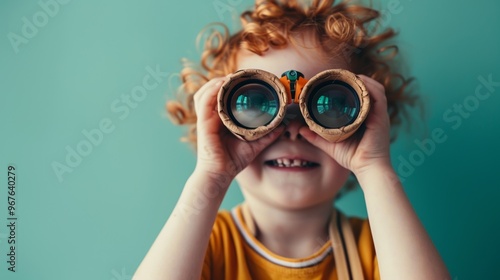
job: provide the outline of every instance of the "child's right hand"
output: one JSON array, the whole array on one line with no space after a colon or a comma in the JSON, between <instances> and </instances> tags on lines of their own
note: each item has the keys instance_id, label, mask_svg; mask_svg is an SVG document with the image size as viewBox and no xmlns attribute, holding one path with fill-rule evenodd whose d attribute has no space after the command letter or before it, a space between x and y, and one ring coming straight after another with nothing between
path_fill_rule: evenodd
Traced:
<instances>
[{"instance_id":1,"label":"child's right hand","mask_svg":"<svg viewBox=\"0 0 500 280\"><path fill-rule=\"evenodd\" d=\"M195 172L200 172L221 187L228 187L230 183L238 173L242 170L265 148L275 140L283 132L284 127L280 126L267 135L255 141L247 142L239 139L235 136L222 124L217 111L217 94L225 78L216 78L211 80L201 87L194 95L194 102L197 119L197 163Z\"/></svg>"}]
</instances>

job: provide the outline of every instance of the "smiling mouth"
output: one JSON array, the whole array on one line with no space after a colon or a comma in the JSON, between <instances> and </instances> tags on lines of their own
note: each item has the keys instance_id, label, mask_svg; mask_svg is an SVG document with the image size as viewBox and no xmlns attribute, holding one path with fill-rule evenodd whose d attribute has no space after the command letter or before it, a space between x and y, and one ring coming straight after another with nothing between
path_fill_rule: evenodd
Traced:
<instances>
[{"instance_id":1,"label":"smiling mouth","mask_svg":"<svg viewBox=\"0 0 500 280\"><path fill-rule=\"evenodd\" d=\"M296 168L298 167L303 168L307 168L316 167L320 165L317 163L299 159L278 158L280 159L270 160L265 162L265 164L273 167L290 168Z\"/></svg>"}]
</instances>

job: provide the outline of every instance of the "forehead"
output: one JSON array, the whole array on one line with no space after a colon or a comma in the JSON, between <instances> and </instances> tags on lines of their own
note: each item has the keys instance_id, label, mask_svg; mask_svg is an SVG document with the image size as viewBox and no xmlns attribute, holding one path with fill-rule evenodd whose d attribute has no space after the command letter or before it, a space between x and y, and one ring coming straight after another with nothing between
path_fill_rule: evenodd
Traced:
<instances>
[{"instance_id":1,"label":"forehead","mask_svg":"<svg viewBox=\"0 0 500 280\"><path fill-rule=\"evenodd\" d=\"M325 70L332 69L347 69L347 66L341 56L330 57L325 54L320 47L306 41L302 41L297 44L293 44L289 43L285 49L274 49L270 48L264 55L260 56L247 50L242 50L238 53L237 62L237 69L261 69L270 72L279 77L284 72L288 70L296 70L304 74L305 78L309 79L318 73Z\"/></svg>"}]
</instances>

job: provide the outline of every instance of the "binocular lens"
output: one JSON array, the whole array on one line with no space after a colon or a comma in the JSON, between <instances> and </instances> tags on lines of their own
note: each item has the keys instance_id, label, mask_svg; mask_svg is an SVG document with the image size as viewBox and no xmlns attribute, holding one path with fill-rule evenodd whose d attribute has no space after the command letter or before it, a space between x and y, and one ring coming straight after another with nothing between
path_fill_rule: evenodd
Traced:
<instances>
[{"instance_id":1,"label":"binocular lens","mask_svg":"<svg viewBox=\"0 0 500 280\"><path fill-rule=\"evenodd\" d=\"M341 81L330 81L322 84L315 88L309 99L310 100L308 105L310 114L316 123L326 128L339 128L351 124L357 117L360 110L360 102L356 91L349 85Z\"/></svg>"},{"instance_id":2,"label":"binocular lens","mask_svg":"<svg viewBox=\"0 0 500 280\"><path fill-rule=\"evenodd\" d=\"M228 103L230 107L229 114L232 119L240 126L251 129L268 124L276 117L279 107L279 99L275 90L267 84L258 80L250 80L235 87L232 91L228 98Z\"/></svg>"},{"instance_id":3,"label":"binocular lens","mask_svg":"<svg viewBox=\"0 0 500 280\"><path fill-rule=\"evenodd\" d=\"M285 120L288 104L297 104L305 122L310 129L326 140L332 142L339 142L346 139L356 132L367 116L370 106L369 95L361 79L353 73L342 69L329 69L316 74L309 80L305 79L303 74L295 70L285 71L279 79L275 74L261 69L241 69L231 74L221 86L218 93L217 108L221 121L231 133L242 140L251 141L258 139L271 132Z\"/></svg>"}]
</instances>

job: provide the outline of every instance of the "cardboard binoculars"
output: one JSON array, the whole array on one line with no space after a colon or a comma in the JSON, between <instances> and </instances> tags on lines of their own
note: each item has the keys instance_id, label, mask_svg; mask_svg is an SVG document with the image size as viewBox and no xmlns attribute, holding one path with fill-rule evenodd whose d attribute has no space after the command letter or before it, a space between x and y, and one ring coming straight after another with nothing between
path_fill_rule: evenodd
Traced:
<instances>
[{"instance_id":1,"label":"cardboard binoculars","mask_svg":"<svg viewBox=\"0 0 500 280\"><path fill-rule=\"evenodd\" d=\"M299 105L300 111L306 123L311 130L330 142L337 142L345 140L355 132L367 117L370 106L370 98L365 86L358 76L346 70L334 69L323 71L308 80L305 79L303 74L295 70L286 71L280 78L269 72L258 69L244 69L231 74L226 82L222 85L218 94L218 113L224 125L235 135L241 139L248 141L253 141L269 133L285 119L287 106L293 102Z\"/></svg>"}]
</instances>

